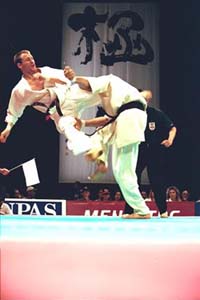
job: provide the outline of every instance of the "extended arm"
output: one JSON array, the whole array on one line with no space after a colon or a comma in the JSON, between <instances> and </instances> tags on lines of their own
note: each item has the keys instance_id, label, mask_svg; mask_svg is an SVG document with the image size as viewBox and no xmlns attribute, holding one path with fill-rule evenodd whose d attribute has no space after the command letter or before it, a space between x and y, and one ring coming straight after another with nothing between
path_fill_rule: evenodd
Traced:
<instances>
[{"instance_id":1,"label":"extended arm","mask_svg":"<svg viewBox=\"0 0 200 300\"><path fill-rule=\"evenodd\" d=\"M110 118L106 116L101 116L103 117L98 117L90 119L84 120L85 126L88 127L97 127L104 126L110 119Z\"/></svg>"},{"instance_id":2,"label":"extended arm","mask_svg":"<svg viewBox=\"0 0 200 300\"><path fill-rule=\"evenodd\" d=\"M110 118L106 116L101 116L103 117L98 117L90 119L84 120L76 118L75 128L79 130L84 127L100 127L105 125L110 119Z\"/></svg>"},{"instance_id":3,"label":"extended arm","mask_svg":"<svg viewBox=\"0 0 200 300\"><path fill-rule=\"evenodd\" d=\"M11 132L11 130L14 125L13 123L9 122L6 127L0 134L0 141L1 143L5 143Z\"/></svg>"},{"instance_id":4,"label":"extended arm","mask_svg":"<svg viewBox=\"0 0 200 300\"><path fill-rule=\"evenodd\" d=\"M174 138L175 140L177 130L175 126L174 126L170 129L168 139L164 140L163 140L161 144L168 148L169 147L173 144Z\"/></svg>"},{"instance_id":5,"label":"extended arm","mask_svg":"<svg viewBox=\"0 0 200 300\"><path fill-rule=\"evenodd\" d=\"M21 89L22 90L21 94L18 88L12 90L11 96L10 98L5 121L7 124L5 128L0 134L0 141L1 143L5 143L10 134L13 127L18 120L22 115L27 104L24 100L23 94L23 90Z\"/></svg>"}]
</instances>

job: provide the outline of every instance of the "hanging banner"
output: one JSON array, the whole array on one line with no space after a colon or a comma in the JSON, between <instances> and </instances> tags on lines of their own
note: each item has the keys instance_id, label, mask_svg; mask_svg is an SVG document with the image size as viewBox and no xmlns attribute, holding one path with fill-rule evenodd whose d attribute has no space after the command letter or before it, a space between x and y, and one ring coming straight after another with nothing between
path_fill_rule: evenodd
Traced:
<instances>
[{"instance_id":1,"label":"hanging banner","mask_svg":"<svg viewBox=\"0 0 200 300\"><path fill-rule=\"evenodd\" d=\"M63 29L62 52L62 67L69 65L74 69L77 75L94 76L106 75L111 73L118 76L139 89L151 89L153 93L152 105L159 107L159 7L158 3L78 3L69 3L65 2L63 6ZM59 178L60 182L76 182L74 181L88 182L88 176L94 172L95 165L85 161L82 155L74 157L70 152L66 150L66 144L65 137L60 135L60 155ZM115 182L112 172L112 167L110 167L108 173L98 182ZM84 119L96 116L96 107L85 110L82 117ZM111 157L108 162L111 164Z\"/></svg>"}]
</instances>

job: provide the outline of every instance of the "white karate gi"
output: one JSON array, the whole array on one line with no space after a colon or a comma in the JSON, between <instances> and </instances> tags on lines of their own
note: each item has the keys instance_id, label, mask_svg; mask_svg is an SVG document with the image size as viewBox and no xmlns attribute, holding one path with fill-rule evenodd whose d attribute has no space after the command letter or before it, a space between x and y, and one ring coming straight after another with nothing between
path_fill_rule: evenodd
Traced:
<instances>
[{"instance_id":1,"label":"white karate gi","mask_svg":"<svg viewBox=\"0 0 200 300\"><path fill-rule=\"evenodd\" d=\"M105 144L107 142L112 144L112 163L113 173L117 182L119 185L125 200L134 208L134 212L140 214L149 214L149 209L139 191L138 183L137 182L136 167L138 155L138 147L141 141L145 141L144 132L146 127L147 117L146 112L136 108L132 108L122 112L114 122L116 124L110 124L108 128L105 127L99 134ZM113 75L107 75L105 76L101 76L97 78L87 78L92 89L93 94L98 94L101 99L100 103L106 112L111 115L116 115L117 109L124 104L135 100L142 102L145 108L147 107L146 101L141 95L138 90L119 78ZM110 128L110 137L108 132ZM105 137L101 135L105 133Z\"/></svg>"},{"instance_id":2,"label":"white karate gi","mask_svg":"<svg viewBox=\"0 0 200 300\"><path fill-rule=\"evenodd\" d=\"M26 79L22 76L20 80L12 90L5 121L14 125L22 115L26 107L37 103L37 105L32 107L44 113L45 113L57 96L59 98L60 106L63 116L60 116L57 111L55 106L50 108L49 112L52 120L54 120L57 129L60 133L64 134L69 141L73 152L76 155L91 149L92 146L90 138L86 136L83 132L79 131L74 128L75 121L74 117L80 117L80 114L83 108L83 102L69 101L68 97L66 97L70 92L72 96L77 93L78 85L71 85L71 83L64 75L63 70L56 69L48 67L40 67L41 75L45 78L44 85L44 89L40 90L33 90ZM57 83L52 85L51 78L56 78L65 82L65 84L59 84ZM92 105L95 105L96 103L92 101Z\"/></svg>"},{"instance_id":3,"label":"white karate gi","mask_svg":"<svg viewBox=\"0 0 200 300\"><path fill-rule=\"evenodd\" d=\"M101 104L106 112L114 116L121 105L133 101L140 101L146 108L146 102L137 89L127 83L118 77L113 75L108 75L97 77L86 77L90 84L93 92L88 92L79 88L77 84L72 85L64 76L63 71L54 69L48 67L44 67L39 69L44 77L56 77L66 81L66 85L57 84L53 87L48 85L48 78L46 82L46 86L43 90L39 91L32 90L27 82L23 77L15 87L12 92L7 113L6 121L15 124L27 105L31 105L35 102L43 103L49 107L57 95L60 103L61 110L64 116L60 117L55 107L51 108L49 112L56 125L57 129L69 139L71 148L74 154L78 154L85 151L89 150L92 146L90 139L81 132L77 131L73 126L74 122L74 117L80 117L82 111L89 107ZM112 158L113 172L116 180L120 187L125 199L134 209L135 213L144 214L150 213L149 210L140 194L137 182L137 177L135 172L138 154L138 147L140 142L144 140L144 133L147 117L146 112L135 108L123 111L115 121L115 126L111 126L113 138L113 153ZM37 110L44 111L40 106L35 106Z\"/></svg>"}]
</instances>

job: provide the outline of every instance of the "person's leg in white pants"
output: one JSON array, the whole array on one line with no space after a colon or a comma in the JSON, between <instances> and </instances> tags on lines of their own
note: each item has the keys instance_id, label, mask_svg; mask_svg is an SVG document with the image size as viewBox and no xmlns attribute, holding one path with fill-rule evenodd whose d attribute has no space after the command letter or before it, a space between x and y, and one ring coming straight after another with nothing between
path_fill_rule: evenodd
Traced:
<instances>
[{"instance_id":1,"label":"person's leg in white pants","mask_svg":"<svg viewBox=\"0 0 200 300\"><path fill-rule=\"evenodd\" d=\"M138 149L139 143L135 143L118 149L115 145L113 145L112 158L113 173L117 182L119 185L124 197L125 201L127 201L130 206L134 208L134 214L145 215L150 214L150 211L140 193L137 180L137 176L135 171L137 162L138 154Z\"/></svg>"}]
</instances>

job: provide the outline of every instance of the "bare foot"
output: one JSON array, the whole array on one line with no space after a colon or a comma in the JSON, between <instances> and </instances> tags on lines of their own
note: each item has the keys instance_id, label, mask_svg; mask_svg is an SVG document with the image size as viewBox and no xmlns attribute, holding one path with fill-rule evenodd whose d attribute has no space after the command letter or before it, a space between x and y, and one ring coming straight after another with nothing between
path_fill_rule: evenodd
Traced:
<instances>
[{"instance_id":1,"label":"bare foot","mask_svg":"<svg viewBox=\"0 0 200 300\"><path fill-rule=\"evenodd\" d=\"M99 156L102 155L103 151L98 149L92 149L88 151L87 151L85 155L86 160L91 161L96 161Z\"/></svg>"},{"instance_id":2,"label":"bare foot","mask_svg":"<svg viewBox=\"0 0 200 300\"><path fill-rule=\"evenodd\" d=\"M151 213L142 215L137 213L133 213L131 214L123 214L122 217L124 219L149 219L151 218L151 214L149 214Z\"/></svg>"}]
</instances>

